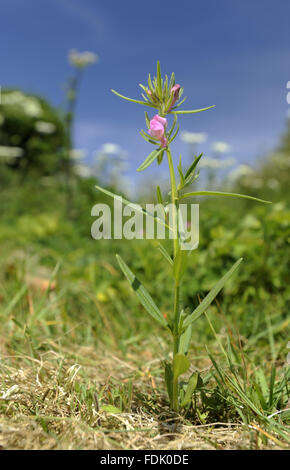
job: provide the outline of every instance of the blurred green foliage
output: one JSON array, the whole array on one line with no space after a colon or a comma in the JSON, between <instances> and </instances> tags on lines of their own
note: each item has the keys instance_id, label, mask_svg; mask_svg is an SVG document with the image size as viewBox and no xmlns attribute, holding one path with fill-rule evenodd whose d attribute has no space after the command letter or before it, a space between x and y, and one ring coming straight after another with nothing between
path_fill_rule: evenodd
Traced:
<instances>
[{"instance_id":1,"label":"blurred green foliage","mask_svg":"<svg viewBox=\"0 0 290 470\"><path fill-rule=\"evenodd\" d=\"M172 286L168 281L171 268L158 249L158 242L151 240L93 240L90 231L94 219L91 215L92 206L100 201L112 205L112 200L95 189L95 179L74 177L72 186L71 215L67 215L65 182L56 176L64 134L60 123L58 139L33 133L36 117L23 117L25 113L19 112L19 125L9 131L9 107L1 128L5 125L7 134L1 145L27 145L28 173L13 171L24 157L17 159L15 165L3 166L0 171L6 183L0 186L0 319L0 348L12 355L19 353L36 357L44 351L63 346L67 354L77 345L98 347L118 350L118 354L129 355L134 351L137 359L149 351L157 357L169 354L163 333L151 321L136 299L127 282L117 265L115 254L120 254L144 284L165 316L170 316L172 309ZM196 367L203 372L203 397L198 419L202 422L240 417L249 424L257 413L251 414L248 399L265 415L287 407L287 380L284 374L287 354L290 296L290 193L289 188L290 164L290 126L277 149L256 165L255 171L236 180L231 186L231 190L274 201L270 206L243 199L218 198L198 198L195 202L200 203L200 245L190 256L182 292L182 302L192 311L211 288L239 257L245 258L239 269L206 313L194 325L190 354ZM224 358L217 345L217 339L227 344L227 353L231 360L220 370L219 364ZM211 381L212 375L206 372L212 367L205 347L210 348L212 361L217 372L214 386ZM23 142L12 140L17 130L23 129ZM170 251L170 240L165 246ZM226 377L227 366L231 375ZM57 126L56 114L53 123ZM119 188L110 188L115 193Z\"/></svg>"},{"instance_id":2,"label":"blurred green foliage","mask_svg":"<svg viewBox=\"0 0 290 470\"><path fill-rule=\"evenodd\" d=\"M20 170L25 176L29 173L33 173L37 175L50 175L55 174L62 169L64 156L64 150L66 142L66 137L64 125L60 113L49 104L48 101L35 95L25 93L17 89L1 89L0 120L0 162L5 162L8 167L14 170ZM4 181L3 172L5 172L5 166L1 165L2 181Z\"/></svg>"},{"instance_id":3,"label":"blurred green foliage","mask_svg":"<svg viewBox=\"0 0 290 470\"><path fill-rule=\"evenodd\" d=\"M99 202L112 203L111 199L94 190L94 179L76 179L73 194L73 211L71 220L66 216L65 189L61 182L52 177L28 178L20 184L15 175L14 184L0 192L1 210L1 228L0 233L2 272L0 282L5 291L6 280L16 277L20 283L25 281L24 272L35 273L40 266L52 270L60 263L57 279L57 291L65 292L62 302L62 320L60 328L65 331L81 319L91 331L90 340L97 344L107 327L99 311L103 309L116 337L125 341L141 332L146 336L152 326L145 313L136 301L125 280L119 271L115 258L117 251L129 263L152 295L164 314L169 316L172 308L172 287L168 282L169 266L157 249L158 241L92 240L90 230L94 218L90 215L92 206ZM287 185L282 191L274 190L264 184L261 188L251 191L253 195L273 200L273 205L263 205L250 201L225 198L206 199L200 197L200 246L191 254L188 271L184 277L183 301L191 311L220 277L241 256L245 259L237 273L217 299L221 307L213 306L211 310L216 312L217 327L222 328L225 321L233 322L245 339L256 346L253 336L262 344L269 344L269 323L274 337L283 340L277 350L269 349L269 354L276 357L287 338L287 313L290 303L289 270L290 248L290 226L289 191ZM211 334L204 317L197 322L192 343L197 344ZM271 165L278 171L275 160L269 158L267 171L272 174ZM265 162L263 168L256 171L256 177L262 178L267 166ZM84 328L77 331L80 341L84 339ZM236 191L240 191L242 183L237 183ZM285 179L285 167L281 171Z\"/></svg>"}]
</instances>

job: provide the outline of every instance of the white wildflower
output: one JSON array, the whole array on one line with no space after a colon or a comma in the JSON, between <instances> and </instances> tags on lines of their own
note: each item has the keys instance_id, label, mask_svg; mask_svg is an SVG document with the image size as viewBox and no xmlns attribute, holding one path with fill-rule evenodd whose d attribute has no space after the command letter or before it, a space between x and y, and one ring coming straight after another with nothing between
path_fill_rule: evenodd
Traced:
<instances>
[{"instance_id":1,"label":"white wildflower","mask_svg":"<svg viewBox=\"0 0 290 470\"><path fill-rule=\"evenodd\" d=\"M233 166L235 163L236 165L236 159L234 157L231 157L221 160L221 163L223 168L227 168Z\"/></svg>"},{"instance_id":2,"label":"white wildflower","mask_svg":"<svg viewBox=\"0 0 290 470\"><path fill-rule=\"evenodd\" d=\"M23 156L23 149L20 147L0 146L0 157L9 158L18 158Z\"/></svg>"},{"instance_id":3,"label":"white wildflower","mask_svg":"<svg viewBox=\"0 0 290 470\"><path fill-rule=\"evenodd\" d=\"M205 157L200 160L199 165L200 167L217 169L220 168L221 164L221 161L217 159L209 157Z\"/></svg>"},{"instance_id":4,"label":"white wildflower","mask_svg":"<svg viewBox=\"0 0 290 470\"><path fill-rule=\"evenodd\" d=\"M91 176L92 175L92 171L91 170L88 166L79 164L74 166L74 172L79 176L83 178L87 178Z\"/></svg>"},{"instance_id":5,"label":"white wildflower","mask_svg":"<svg viewBox=\"0 0 290 470\"><path fill-rule=\"evenodd\" d=\"M42 109L40 104L36 99L32 98L26 98L21 104L22 107L25 113L31 117L40 117L42 113Z\"/></svg>"},{"instance_id":6,"label":"white wildflower","mask_svg":"<svg viewBox=\"0 0 290 470\"><path fill-rule=\"evenodd\" d=\"M107 154L119 154L121 150L120 146L116 144L112 143L107 143L103 144L100 150L100 152Z\"/></svg>"},{"instance_id":7,"label":"white wildflower","mask_svg":"<svg viewBox=\"0 0 290 470\"><path fill-rule=\"evenodd\" d=\"M38 117L42 114L42 110L41 106L39 102L36 98L25 95L19 91L13 91L9 92L5 92L2 97L2 105L16 105L21 107L26 114L32 117Z\"/></svg>"},{"instance_id":8,"label":"white wildflower","mask_svg":"<svg viewBox=\"0 0 290 470\"><path fill-rule=\"evenodd\" d=\"M191 144L197 144L204 143L207 139L207 134L205 133L196 133L185 131L183 131L180 137L183 142Z\"/></svg>"},{"instance_id":9,"label":"white wildflower","mask_svg":"<svg viewBox=\"0 0 290 470\"><path fill-rule=\"evenodd\" d=\"M251 176L254 174L254 170L248 165L244 164L241 164L229 174L229 179L232 180L237 180L242 177L247 176Z\"/></svg>"},{"instance_id":10,"label":"white wildflower","mask_svg":"<svg viewBox=\"0 0 290 470\"><path fill-rule=\"evenodd\" d=\"M217 142L213 142L211 146L212 150L217 153L227 153L231 150L231 146L227 142L219 141L215 141Z\"/></svg>"},{"instance_id":11,"label":"white wildflower","mask_svg":"<svg viewBox=\"0 0 290 470\"><path fill-rule=\"evenodd\" d=\"M69 52L69 60L70 64L75 66L79 68L83 68L87 66L98 62L99 58L95 53L87 51L81 52L78 51L74 49Z\"/></svg>"},{"instance_id":12,"label":"white wildflower","mask_svg":"<svg viewBox=\"0 0 290 470\"><path fill-rule=\"evenodd\" d=\"M71 149L70 153L70 157L75 160L79 160L84 159L87 154L87 150L83 149Z\"/></svg>"},{"instance_id":13,"label":"white wildflower","mask_svg":"<svg viewBox=\"0 0 290 470\"><path fill-rule=\"evenodd\" d=\"M41 121L37 121L35 124L35 128L39 133L46 134L53 134L56 128L55 124L51 123L52 122Z\"/></svg>"}]
</instances>

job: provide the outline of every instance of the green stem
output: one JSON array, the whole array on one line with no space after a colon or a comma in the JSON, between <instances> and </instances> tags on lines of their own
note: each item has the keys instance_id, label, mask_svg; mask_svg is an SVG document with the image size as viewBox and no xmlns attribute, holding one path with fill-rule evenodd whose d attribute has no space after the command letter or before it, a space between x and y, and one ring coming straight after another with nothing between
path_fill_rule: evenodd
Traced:
<instances>
[{"instance_id":1,"label":"green stem","mask_svg":"<svg viewBox=\"0 0 290 470\"><path fill-rule=\"evenodd\" d=\"M177 192L175 176L171 152L169 148L167 148L166 151L167 155L170 174L171 188L171 194L172 204L175 208L176 210L174 211L173 218L173 237L174 257L175 259L177 253L179 244L178 240L177 219Z\"/></svg>"},{"instance_id":2,"label":"green stem","mask_svg":"<svg viewBox=\"0 0 290 470\"><path fill-rule=\"evenodd\" d=\"M173 232L174 236L173 240L174 260L176 256L179 248L178 232L177 223L178 225L177 210L177 192L175 176L171 152L168 147L166 151L167 155L170 174L171 188L171 193L172 205L174 206L173 223ZM173 363L176 354L178 353L179 343L178 327L179 321L179 302L180 288L179 283L175 280L174 293L174 301L173 324ZM174 380L173 385L173 391L172 407L174 411L178 412L179 408L178 398L179 394L179 387L178 380ZM172 371L173 369L173 364L172 365Z\"/></svg>"},{"instance_id":3,"label":"green stem","mask_svg":"<svg viewBox=\"0 0 290 470\"><path fill-rule=\"evenodd\" d=\"M72 176L71 152L73 142L74 124L76 104L77 95L79 90L82 76L82 69L77 67L75 75L70 82L70 86L68 100L68 106L66 116L66 163L66 204L67 214L70 219L71 213L73 199Z\"/></svg>"},{"instance_id":4,"label":"green stem","mask_svg":"<svg viewBox=\"0 0 290 470\"><path fill-rule=\"evenodd\" d=\"M174 312L173 339L173 357L172 370L174 370L174 360L177 353L178 355L179 343L178 325L179 321L179 293L180 291L179 286L175 281L174 294ZM179 394L179 386L178 379L173 382L173 410L177 412L178 412L179 408L178 398Z\"/></svg>"}]
</instances>

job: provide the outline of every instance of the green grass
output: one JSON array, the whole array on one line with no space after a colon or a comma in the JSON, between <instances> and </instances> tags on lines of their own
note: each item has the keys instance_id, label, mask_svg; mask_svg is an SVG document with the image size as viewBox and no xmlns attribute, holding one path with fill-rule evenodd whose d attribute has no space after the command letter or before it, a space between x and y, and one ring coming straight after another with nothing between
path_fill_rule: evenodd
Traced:
<instances>
[{"instance_id":1,"label":"green grass","mask_svg":"<svg viewBox=\"0 0 290 470\"><path fill-rule=\"evenodd\" d=\"M161 254L156 241L93 241L90 236L90 209L97 201L110 201L93 189L93 182L79 183L74 189L74 210L70 221L65 214L64 196L61 184L48 179L6 187L1 190L0 271L0 444L1 448L72 449L185 449L210 448L243 449L284 448L289 446L289 384L289 366L287 360L289 289L289 259L290 215L286 198L277 197L271 206L259 206L249 201L201 201L201 246L191 255L189 271L184 279L182 300L192 311L226 270L240 257L244 258L242 265L215 302L195 324L189 354L193 366L187 375L198 372L198 383L190 401L180 416L170 413L164 387L162 359L171 356L165 336L137 302L117 264L115 254L119 253L145 285L163 315L170 315L172 307L172 286L168 284L170 266ZM261 197L273 200L273 194L264 193Z\"/></svg>"}]
</instances>

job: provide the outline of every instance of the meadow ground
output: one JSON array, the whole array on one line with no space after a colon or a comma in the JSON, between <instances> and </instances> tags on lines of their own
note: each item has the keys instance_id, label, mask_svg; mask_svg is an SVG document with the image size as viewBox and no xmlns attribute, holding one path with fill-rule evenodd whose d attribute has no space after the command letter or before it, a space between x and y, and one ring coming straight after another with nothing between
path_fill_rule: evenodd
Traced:
<instances>
[{"instance_id":1,"label":"meadow ground","mask_svg":"<svg viewBox=\"0 0 290 470\"><path fill-rule=\"evenodd\" d=\"M164 315L170 315L172 301L168 267L157 249L154 241L95 242L90 237L90 208L99 198L95 191L86 189L83 182L75 192L75 207L72 220L67 219L62 203L63 193L55 184L49 185L29 183L6 188L1 194L1 207L0 340L0 445L2 449L283 449L289 446L289 368L287 361L289 287L286 281L288 274L290 214L286 204L279 200L270 207L228 202L216 205L205 204L201 213L201 245L192 256L192 265L185 279L182 301L190 307L195 306L212 285L235 259L242 255L245 259L241 268L207 312L195 325L189 355L193 365L190 372L199 370L201 381L188 407L178 416L169 411L163 376L162 360L171 354L165 334L153 323L138 303L118 268L115 258L116 251L132 266L154 297Z\"/></svg>"},{"instance_id":2,"label":"meadow ground","mask_svg":"<svg viewBox=\"0 0 290 470\"><path fill-rule=\"evenodd\" d=\"M91 348L76 348L67 350L54 348L41 355L38 359L27 356L10 358L9 365L1 364L3 374L0 427L0 445L2 449L128 449L132 450L145 449L158 450L221 449L279 449L285 447L285 443L261 427L254 418L250 426L244 425L238 420L224 421L202 424L183 416L179 417L169 413L162 391L163 387L158 362L148 353L143 355L147 366L140 366L140 355L132 352L125 361L106 349L98 353ZM117 399L123 396L130 401L123 412L108 405L100 409L98 395L100 391L103 396L109 394ZM128 399L128 384L134 378L131 395Z\"/></svg>"}]
</instances>

